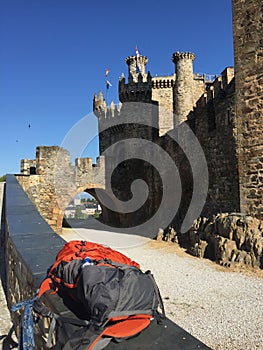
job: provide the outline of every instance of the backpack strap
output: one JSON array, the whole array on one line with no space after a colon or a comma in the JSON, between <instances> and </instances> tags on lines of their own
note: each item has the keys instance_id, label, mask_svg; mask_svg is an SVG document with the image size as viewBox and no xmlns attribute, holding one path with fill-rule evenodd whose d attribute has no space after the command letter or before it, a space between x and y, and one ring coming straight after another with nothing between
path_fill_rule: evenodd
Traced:
<instances>
[{"instance_id":1,"label":"backpack strap","mask_svg":"<svg viewBox=\"0 0 263 350\"><path fill-rule=\"evenodd\" d=\"M144 314L150 317L154 317L152 308L147 310L131 310L115 311L111 311L108 316L109 319L115 320L119 317L122 317L129 316L127 317ZM105 322L108 323L108 320Z\"/></svg>"},{"instance_id":2,"label":"backpack strap","mask_svg":"<svg viewBox=\"0 0 263 350\"><path fill-rule=\"evenodd\" d=\"M160 323L162 322L162 319L166 318L166 316L163 301L161 296L160 291L156 282L150 270L147 270L145 273L149 276L153 283L154 289L155 289L155 293L158 299L159 304L162 312L161 315L157 312L156 311L155 315L157 319L157 322Z\"/></svg>"},{"instance_id":3,"label":"backpack strap","mask_svg":"<svg viewBox=\"0 0 263 350\"><path fill-rule=\"evenodd\" d=\"M69 339L68 339L65 343L63 338L60 342L61 346L61 350L100 350L105 348L110 343L112 338L110 337L102 337L102 334L100 334L104 331L101 329L94 328L92 324L90 327L82 327L78 330L72 333Z\"/></svg>"},{"instance_id":4,"label":"backpack strap","mask_svg":"<svg viewBox=\"0 0 263 350\"><path fill-rule=\"evenodd\" d=\"M111 260L111 259L106 258L104 259L96 260L92 260L95 265L109 265L118 268L126 269L125 268L129 269L133 268L139 270L140 270L140 268L134 265L131 265L123 263L118 262L118 263Z\"/></svg>"},{"instance_id":5,"label":"backpack strap","mask_svg":"<svg viewBox=\"0 0 263 350\"><path fill-rule=\"evenodd\" d=\"M52 319L49 327L49 331L46 343L47 348L49 348L49 349L53 346L52 343L52 336L54 333L56 327L57 321L59 324L68 323L79 326L87 326L91 323L89 321L80 319L76 319L72 317L66 317L55 313L52 313L48 316Z\"/></svg>"},{"instance_id":6,"label":"backpack strap","mask_svg":"<svg viewBox=\"0 0 263 350\"><path fill-rule=\"evenodd\" d=\"M34 320L32 311L34 303L37 299L38 297L37 295L31 299L22 301L15 304L11 307L11 311L15 312L23 308L24 308L24 311L22 320L22 324L20 330L19 345L19 349L27 350L31 350L35 349L34 330Z\"/></svg>"},{"instance_id":7,"label":"backpack strap","mask_svg":"<svg viewBox=\"0 0 263 350\"><path fill-rule=\"evenodd\" d=\"M50 290L53 290L54 291L52 280L52 279L48 277L46 278L42 281L42 282L38 291L38 298L39 298L46 292Z\"/></svg>"}]
</instances>

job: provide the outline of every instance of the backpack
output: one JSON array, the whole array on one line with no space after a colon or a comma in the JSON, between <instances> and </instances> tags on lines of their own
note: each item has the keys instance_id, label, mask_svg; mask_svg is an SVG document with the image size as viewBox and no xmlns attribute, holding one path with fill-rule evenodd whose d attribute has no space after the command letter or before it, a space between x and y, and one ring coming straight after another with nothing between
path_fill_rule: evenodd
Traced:
<instances>
[{"instance_id":1,"label":"backpack","mask_svg":"<svg viewBox=\"0 0 263 350\"><path fill-rule=\"evenodd\" d=\"M154 318L159 324L165 316L164 308L159 289L150 271L143 272L137 262L133 261L125 255L111 248L104 245L86 241L73 240L66 243L58 253L55 262L47 271L47 276L41 284L38 293L38 297L34 304L33 310L39 314L52 316L54 320L59 320L60 323L67 322L81 326L62 347L63 350L75 349L82 350L99 350L104 348L112 341L119 342L135 336L148 327ZM73 311L75 306L82 311L81 319L76 320L66 319L62 316L50 313L41 302L41 296L48 291L56 291L62 298L66 298ZM50 333L54 332L55 322L51 322ZM51 347L51 334L49 334L47 347Z\"/></svg>"}]
</instances>

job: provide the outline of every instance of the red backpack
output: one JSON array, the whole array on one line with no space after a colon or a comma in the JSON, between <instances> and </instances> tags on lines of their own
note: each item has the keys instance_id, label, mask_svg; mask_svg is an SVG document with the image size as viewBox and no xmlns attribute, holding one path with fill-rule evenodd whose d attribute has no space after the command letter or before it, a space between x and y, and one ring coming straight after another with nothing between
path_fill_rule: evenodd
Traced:
<instances>
[{"instance_id":1,"label":"red backpack","mask_svg":"<svg viewBox=\"0 0 263 350\"><path fill-rule=\"evenodd\" d=\"M137 262L133 261L125 255L109 247L100 244L84 241L74 240L65 244L56 256L56 260L47 272L47 276L39 288L38 299L47 291L56 291L60 295L69 297L74 310L74 304L81 306L85 319L81 330L72 335L63 346L63 350L75 349L82 350L99 350L105 348L110 341L120 341L136 335L149 326L152 319L156 318L159 323L165 315L162 299L157 285L150 271L143 272ZM83 346L83 339L89 340ZM49 337L48 346L52 346ZM35 311L40 312L37 306ZM60 317L55 315L56 320Z\"/></svg>"}]
</instances>

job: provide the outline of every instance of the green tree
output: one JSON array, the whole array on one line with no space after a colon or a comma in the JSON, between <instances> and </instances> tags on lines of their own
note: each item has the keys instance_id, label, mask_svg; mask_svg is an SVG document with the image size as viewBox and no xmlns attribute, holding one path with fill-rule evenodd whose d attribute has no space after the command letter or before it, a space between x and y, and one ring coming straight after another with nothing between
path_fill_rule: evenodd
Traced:
<instances>
[{"instance_id":1,"label":"green tree","mask_svg":"<svg viewBox=\"0 0 263 350\"><path fill-rule=\"evenodd\" d=\"M5 182L6 180L6 175L4 175L0 177L0 182Z\"/></svg>"},{"instance_id":2,"label":"green tree","mask_svg":"<svg viewBox=\"0 0 263 350\"><path fill-rule=\"evenodd\" d=\"M85 219L89 216L87 214L83 213L80 207L77 207L75 213L75 218L78 219Z\"/></svg>"}]
</instances>

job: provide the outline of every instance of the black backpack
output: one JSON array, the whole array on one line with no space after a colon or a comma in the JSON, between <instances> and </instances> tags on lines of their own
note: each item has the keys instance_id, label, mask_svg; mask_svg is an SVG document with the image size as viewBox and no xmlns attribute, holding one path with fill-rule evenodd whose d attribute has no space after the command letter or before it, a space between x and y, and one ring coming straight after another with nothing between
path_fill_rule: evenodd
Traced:
<instances>
[{"instance_id":1,"label":"black backpack","mask_svg":"<svg viewBox=\"0 0 263 350\"><path fill-rule=\"evenodd\" d=\"M52 347L51 337L57 321L57 327L67 322L77 326L76 330L60 349L66 350L75 349L82 350L97 350L104 349L111 340L118 342L137 335L150 325L151 321L155 319L159 323L166 317L161 296L157 285L150 271L143 272L138 263L133 261L122 253L100 244L76 240L66 243L56 256L56 262L48 269L47 277L42 283L39 290L37 299L34 303L33 308L38 315L49 315L52 319L47 346ZM55 291L63 298L74 312L74 308L82 314L80 319L71 319L52 313L43 305L41 296L46 292Z\"/></svg>"}]
</instances>

